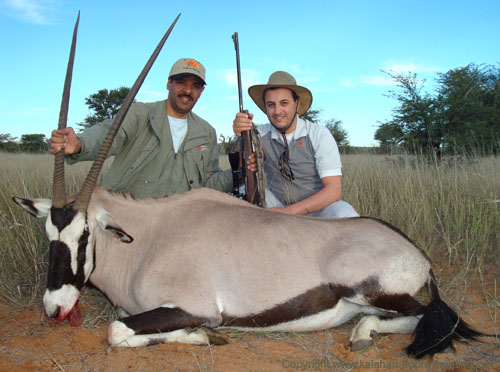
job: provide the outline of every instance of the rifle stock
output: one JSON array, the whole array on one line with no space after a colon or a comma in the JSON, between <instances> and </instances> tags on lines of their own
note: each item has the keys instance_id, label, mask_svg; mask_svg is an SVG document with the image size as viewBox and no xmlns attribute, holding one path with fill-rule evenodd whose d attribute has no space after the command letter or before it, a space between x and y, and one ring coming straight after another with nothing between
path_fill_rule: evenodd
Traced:
<instances>
[{"instance_id":1,"label":"rifle stock","mask_svg":"<svg viewBox=\"0 0 500 372\"><path fill-rule=\"evenodd\" d=\"M239 184L239 175L241 174L240 161L240 152L228 152L229 160L232 172L233 182L232 194L237 197L240 197Z\"/></svg>"},{"instance_id":2,"label":"rifle stock","mask_svg":"<svg viewBox=\"0 0 500 372\"><path fill-rule=\"evenodd\" d=\"M258 204L259 200L259 196L258 191L256 174L247 168L245 159L253 152L252 139L252 135L250 131L243 131L242 134L243 141L242 164L245 170L246 190L247 195L247 199L250 203L254 204Z\"/></svg>"},{"instance_id":3,"label":"rifle stock","mask_svg":"<svg viewBox=\"0 0 500 372\"><path fill-rule=\"evenodd\" d=\"M255 173L246 168L246 160L253 151L252 136L251 131L249 130L241 133L242 138L241 161L243 172L242 171L245 181L245 199L251 203L256 205L259 204L259 194L258 190L257 177ZM243 103L240 65L239 48L238 34L236 31L232 36L236 52L237 72L238 89L239 97L239 112L248 114L248 111L243 109Z\"/></svg>"}]
</instances>

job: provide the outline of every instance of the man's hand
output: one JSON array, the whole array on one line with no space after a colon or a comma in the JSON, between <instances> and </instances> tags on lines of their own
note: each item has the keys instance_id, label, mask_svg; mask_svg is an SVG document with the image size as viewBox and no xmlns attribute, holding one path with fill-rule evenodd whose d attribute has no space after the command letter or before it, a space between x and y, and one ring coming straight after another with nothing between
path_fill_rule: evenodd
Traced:
<instances>
[{"instance_id":1,"label":"man's hand","mask_svg":"<svg viewBox=\"0 0 500 372\"><path fill-rule=\"evenodd\" d=\"M79 153L81 149L81 143L74 131L72 127L68 127L60 130L53 130L51 134L52 136L50 140L51 144L49 151L51 154L55 154L64 149L64 154L69 155Z\"/></svg>"},{"instance_id":2,"label":"man's hand","mask_svg":"<svg viewBox=\"0 0 500 372\"><path fill-rule=\"evenodd\" d=\"M249 170L255 173L256 171L257 173L257 160L256 155L253 151L246 160L246 165Z\"/></svg>"},{"instance_id":3,"label":"man's hand","mask_svg":"<svg viewBox=\"0 0 500 372\"><path fill-rule=\"evenodd\" d=\"M235 118L233 122L233 130L236 136L239 137L241 136L241 132L249 130L252 128L252 124L253 114L251 113L245 114L247 113L238 113Z\"/></svg>"},{"instance_id":4,"label":"man's hand","mask_svg":"<svg viewBox=\"0 0 500 372\"><path fill-rule=\"evenodd\" d=\"M251 113L245 114L247 113L237 113L235 118L233 122L233 130L236 136L240 137L242 132L252 129L252 122L253 114ZM257 172L257 159L255 153L251 153L247 159L245 159L247 168L253 172Z\"/></svg>"}]
</instances>

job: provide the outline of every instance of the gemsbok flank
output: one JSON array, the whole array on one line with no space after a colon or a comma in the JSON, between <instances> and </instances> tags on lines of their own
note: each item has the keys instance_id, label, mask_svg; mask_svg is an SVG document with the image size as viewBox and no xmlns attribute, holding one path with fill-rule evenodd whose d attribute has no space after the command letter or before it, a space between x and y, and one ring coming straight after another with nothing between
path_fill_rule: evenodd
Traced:
<instances>
[{"instance_id":1,"label":"gemsbok flank","mask_svg":"<svg viewBox=\"0 0 500 372\"><path fill-rule=\"evenodd\" d=\"M285 215L260 208L221 192L203 188L160 199L135 199L125 193L109 191L96 186L97 178L114 136L146 75L180 14L166 33L132 88L113 124L79 193L68 200L65 195L63 150L57 154L54 169L53 199L28 199L14 198L15 202L36 217L47 217L46 230L50 243L48 282L43 301L46 316L58 322L68 319L73 326L82 324L78 304L81 287L89 281L130 316L115 321L110 325L107 338L110 345L131 347L176 341L195 344L221 344L227 341L213 329L222 328L269 331L315 331L337 326L360 314L366 314L353 329L350 338L352 351L364 349L370 344L375 333L415 333L415 338L406 353L417 358L445 350L452 345L454 339L473 339L482 334L471 329L440 299L429 259L402 232L382 221L370 218L324 219ZM72 70L79 16L75 27L62 101L59 128L66 126ZM426 283L430 292L431 302L425 307L413 297Z\"/></svg>"}]
</instances>

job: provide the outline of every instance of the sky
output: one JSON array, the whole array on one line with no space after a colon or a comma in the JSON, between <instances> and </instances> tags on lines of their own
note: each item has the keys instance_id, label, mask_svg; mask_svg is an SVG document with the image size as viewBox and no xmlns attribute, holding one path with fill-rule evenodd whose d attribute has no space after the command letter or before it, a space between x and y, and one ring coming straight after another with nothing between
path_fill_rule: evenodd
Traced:
<instances>
[{"instance_id":1,"label":"sky","mask_svg":"<svg viewBox=\"0 0 500 372\"><path fill-rule=\"evenodd\" d=\"M390 119L397 102L387 94L396 88L387 73L416 73L430 91L439 74L471 63L493 65L500 63L500 0L364 0L254 1L196 0L183 1L73 0L0 0L0 134L9 134L19 139L22 134L42 133L49 137L51 130L57 127L62 91L74 24L79 10L81 14L67 126L76 127L90 113L84 99L101 89L113 89L132 85L159 41L177 15L181 16L135 99L144 102L163 100L167 97L166 82L171 65L179 58L194 58L203 63L207 71L207 86L193 111L213 125L219 135L232 136L232 120L239 109L235 52L231 34L238 31L242 74L244 108L253 113L255 124L268 123L267 119L246 93L249 86L266 83L270 74L280 69L291 73L300 85L307 87L313 94L312 108L322 110L319 119L323 122L332 119L341 120L352 146L377 146L373 136L379 124Z\"/></svg>"}]
</instances>

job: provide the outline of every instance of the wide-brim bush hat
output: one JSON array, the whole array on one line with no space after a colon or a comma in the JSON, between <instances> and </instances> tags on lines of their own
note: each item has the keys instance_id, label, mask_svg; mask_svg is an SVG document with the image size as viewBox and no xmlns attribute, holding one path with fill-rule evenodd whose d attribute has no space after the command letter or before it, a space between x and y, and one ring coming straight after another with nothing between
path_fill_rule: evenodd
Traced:
<instances>
[{"instance_id":1,"label":"wide-brim bush hat","mask_svg":"<svg viewBox=\"0 0 500 372\"><path fill-rule=\"evenodd\" d=\"M286 88L295 92L300 100L298 111L299 116L304 114L311 107L312 101L312 94L307 88L297 85L295 78L290 74L284 71L276 71L270 75L267 84L255 85L249 87L248 92L250 96L257 106L266 114L264 99L264 93L267 88Z\"/></svg>"},{"instance_id":2,"label":"wide-brim bush hat","mask_svg":"<svg viewBox=\"0 0 500 372\"><path fill-rule=\"evenodd\" d=\"M199 77L203 82L206 85L205 75L206 71L204 66L198 61L194 59L190 58L182 58L177 61L173 65L168 76L168 79L178 79L184 76L193 75Z\"/></svg>"}]
</instances>

